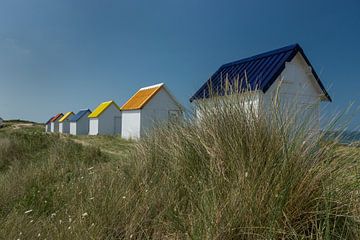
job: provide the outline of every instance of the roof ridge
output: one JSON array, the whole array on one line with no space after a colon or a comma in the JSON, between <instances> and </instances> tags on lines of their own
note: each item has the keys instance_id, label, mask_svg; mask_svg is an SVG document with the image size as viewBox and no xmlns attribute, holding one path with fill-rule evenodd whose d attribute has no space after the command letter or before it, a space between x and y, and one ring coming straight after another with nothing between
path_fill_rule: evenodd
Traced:
<instances>
[{"instance_id":1,"label":"roof ridge","mask_svg":"<svg viewBox=\"0 0 360 240\"><path fill-rule=\"evenodd\" d=\"M219 69L233 65L247 62L252 61L256 59L259 59L267 57L276 53L278 53L288 51L292 49L302 49L300 45L298 43L294 43L296 44L293 44L283 47L269 51L254 55L250 57L245 58L231 62L221 65L221 67Z\"/></svg>"},{"instance_id":2,"label":"roof ridge","mask_svg":"<svg viewBox=\"0 0 360 240\"><path fill-rule=\"evenodd\" d=\"M164 85L164 83L160 83L156 84L144 87L139 89L138 91L143 90L154 88L159 87Z\"/></svg>"},{"instance_id":3,"label":"roof ridge","mask_svg":"<svg viewBox=\"0 0 360 240\"><path fill-rule=\"evenodd\" d=\"M67 119L72 115L74 115L74 112L72 111L68 111L70 112L67 112L63 115L64 116L59 119L59 122L63 122Z\"/></svg>"},{"instance_id":4,"label":"roof ridge","mask_svg":"<svg viewBox=\"0 0 360 240\"><path fill-rule=\"evenodd\" d=\"M88 117L89 118L97 118L106 110L113 104L114 104L115 108L117 108L120 112L121 110L121 109L116 103L114 100L109 100L111 101L107 101L100 103Z\"/></svg>"},{"instance_id":5,"label":"roof ridge","mask_svg":"<svg viewBox=\"0 0 360 240\"><path fill-rule=\"evenodd\" d=\"M141 88L137 91L121 106L121 110L135 110L142 109L154 95L155 95L163 88L165 88L165 84L164 83L160 83L150 86ZM133 109L126 108L126 105L134 99L139 92L147 90L152 88L156 88L156 90L150 94L147 98L144 99L140 107Z\"/></svg>"}]
</instances>

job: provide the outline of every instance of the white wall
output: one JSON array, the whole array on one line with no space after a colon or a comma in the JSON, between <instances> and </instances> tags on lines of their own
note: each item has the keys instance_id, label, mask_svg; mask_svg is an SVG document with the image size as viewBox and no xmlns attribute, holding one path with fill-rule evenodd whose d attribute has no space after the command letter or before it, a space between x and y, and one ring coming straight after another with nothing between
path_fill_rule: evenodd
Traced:
<instances>
[{"instance_id":1,"label":"white wall","mask_svg":"<svg viewBox=\"0 0 360 240\"><path fill-rule=\"evenodd\" d=\"M182 111L181 108L163 87L156 95L152 97L150 101L145 105L141 111L141 120L140 137L144 135L154 127L156 123L165 123L169 121L169 111L178 111L180 115Z\"/></svg>"},{"instance_id":2,"label":"white wall","mask_svg":"<svg viewBox=\"0 0 360 240\"><path fill-rule=\"evenodd\" d=\"M59 124L58 120L54 122L51 122L51 130L49 131L54 132L59 132Z\"/></svg>"},{"instance_id":3,"label":"white wall","mask_svg":"<svg viewBox=\"0 0 360 240\"><path fill-rule=\"evenodd\" d=\"M261 96L263 95L262 91L255 91L251 92L247 92L243 93L239 96L233 97L231 95L218 97L221 101L215 102L216 106L213 106L213 103L209 102L208 99L202 99L196 100L192 103L196 106L197 105L207 104L203 107L205 107L205 111L210 111L206 114L216 113L217 112L212 112L212 109L220 107L219 105L224 105L223 101L225 100L226 104L236 104L237 107L240 104L244 105L243 106L245 111L252 111L252 112L257 114L259 108ZM200 120L203 115L202 110L198 108L195 108L195 117Z\"/></svg>"},{"instance_id":4,"label":"white wall","mask_svg":"<svg viewBox=\"0 0 360 240\"><path fill-rule=\"evenodd\" d=\"M305 119L310 122L314 131L318 131L320 127L320 98L323 93L318 85L314 76L300 53L298 53L290 62L286 63L284 71L279 76L275 82L270 87L265 94L261 91L259 91L252 93L254 98L248 103L255 107L269 109L276 100L284 113L290 113L294 114L299 113L299 109L303 114L297 114L301 117L299 120ZM201 112L195 108L196 116L201 118ZM193 103L202 103L198 101L208 101L206 100L198 100Z\"/></svg>"},{"instance_id":5,"label":"white wall","mask_svg":"<svg viewBox=\"0 0 360 240\"><path fill-rule=\"evenodd\" d=\"M129 139L131 138L134 139L140 138L140 130L141 118L141 114L140 110L131 110L129 111L122 111L122 135L121 133L122 138Z\"/></svg>"},{"instance_id":6,"label":"white wall","mask_svg":"<svg viewBox=\"0 0 360 240\"><path fill-rule=\"evenodd\" d=\"M318 85L314 76L300 53L298 53L292 60L291 62L287 63L285 68L276 81L263 96L262 102L265 108L269 108L275 100L281 108L283 112L296 115L300 121L305 120L310 124L314 131L318 131L320 128L320 100L323 93Z\"/></svg>"},{"instance_id":7,"label":"white wall","mask_svg":"<svg viewBox=\"0 0 360 240\"><path fill-rule=\"evenodd\" d=\"M102 135L106 135L121 134L121 119L122 115L118 108L117 109L113 103L112 105L105 110L99 117L99 130L98 134ZM117 118L118 120L116 124L116 122Z\"/></svg>"},{"instance_id":8,"label":"white wall","mask_svg":"<svg viewBox=\"0 0 360 240\"><path fill-rule=\"evenodd\" d=\"M90 118L89 123L89 135L98 135L99 128L98 127L98 118Z\"/></svg>"},{"instance_id":9,"label":"white wall","mask_svg":"<svg viewBox=\"0 0 360 240\"><path fill-rule=\"evenodd\" d=\"M63 133L63 124L61 121L59 124L59 132L62 133Z\"/></svg>"},{"instance_id":10,"label":"white wall","mask_svg":"<svg viewBox=\"0 0 360 240\"><path fill-rule=\"evenodd\" d=\"M46 124L45 129L46 132L50 132L51 128L51 123L47 123L49 124Z\"/></svg>"},{"instance_id":11,"label":"white wall","mask_svg":"<svg viewBox=\"0 0 360 240\"><path fill-rule=\"evenodd\" d=\"M90 123L88 116L91 113L86 113L88 114L84 114L77 122L70 122L70 134L75 135L88 135L89 133L89 121Z\"/></svg>"},{"instance_id":12,"label":"white wall","mask_svg":"<svg viewBox=\"0 0 360 240\"><path fill-rule=\"evenodd\" d=\"M121 111L112 104L112 105L107 108L98 118L90 118L90 126L89 135L108 135L121 134L121 125L122 125L121 121L122 114L121 116Z\"/></svg>"},{"instance_id":13,"label":"white wall","mask_svg":"<svg viewBox=\"0 0 360 240\"><path fill-rule=\"evenodd\" d=\"M70 121L67 119L65 120L64 121L59 123L59 132L62 133L70 133Z\"/></svg>"},{"instance_id":14,"label":"white wall","mask_svg":"<svg viewBox=\"0 0 360 240\"><path fill-rule=\"evenodd\" d=\"M76 128L77 130L77 123L75 122L70 122L70 134L75 135L77 135Z\"/></svg>"}]
</instances>

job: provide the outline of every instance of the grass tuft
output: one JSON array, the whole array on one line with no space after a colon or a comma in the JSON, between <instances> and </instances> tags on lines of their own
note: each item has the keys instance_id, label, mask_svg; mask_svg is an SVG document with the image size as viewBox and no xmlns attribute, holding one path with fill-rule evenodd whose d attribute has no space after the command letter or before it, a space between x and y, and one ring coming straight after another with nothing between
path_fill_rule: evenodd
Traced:
<instances>
[{"instance_id":1,"label":"grass tuft","mask_svg":"<svg viewBox=\"0 0 360 240\"><path fill-rule=\"evenodd\" d=\"M263 112L256 110L245 99L236 97L228 101L223 101L216 98L209 104L198 105L202 119L195 121L185 121L159 127L137 142L128 142L117 137L64 137L54 134L44 134L32 129L0 130L0 238L13 239L33 239L39 236L48 239L360 239L360 185L359 170L360 152L358 148L341 146L334 141L325 141L321 133L314 134L313 123L303 121L301 125L295 115L281 115L278 111Z\"/></svg>"}]
</instances>

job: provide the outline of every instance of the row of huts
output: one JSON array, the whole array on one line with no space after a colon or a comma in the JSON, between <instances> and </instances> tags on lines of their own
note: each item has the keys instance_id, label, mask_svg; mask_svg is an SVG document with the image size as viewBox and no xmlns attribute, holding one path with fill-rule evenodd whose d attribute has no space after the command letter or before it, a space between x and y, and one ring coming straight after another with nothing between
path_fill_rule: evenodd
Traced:
<instances>
[{"instance_id":1,"label":"row of huts","mask_svg":"<svg viewBox=\"0 0 360 240\"><path fill-rule=\"evenodd\" d=\"M329 95L312 65L299 44L295 44L222 65L194 94L189 101L195 103L203 103L214 94L219 97L228 95L227 85L237 86L233 92L243 94L246 90L250 102L246 105L259 109L270 109L272 103L279 103L286 112L288 107L304 111L299 117L309 117L314 124L310 127L317 133L320 129L320 101L332 101ZM70 113L56 115L47 122L47 130L63 132L67 131L71 134L88 134L92 135L103 134L121 134L125 138L139 138L151 127L155 121L171 121L171 119L180 117L183 111L182 107L163 84L159 84L139 89L121 108L112 101L102 103L92 112L87 109L76 114ZM195 109L196 117L201 118L202 114L200 109Z\"/></svg>"},{"instance_id":2,"label":"row of huts","mask_svg":"<svg viewBox=\"0 0 360 240\"><path fill-rule=\"evenodd\" d=\"M157 123L162 122L174 121L182 116L183 110L182 106L171 93L164 83L153 85L139 89L127 102L120 107L113 100L104 102L99 105L92 111L89 109L83 109L76 113L72 112L63 113L59 113L49 119L46 123L46 132L53 132L66 133L74 135L120 135L126 139L136 139L141 137Z\"/></svg>"}]
</instances>

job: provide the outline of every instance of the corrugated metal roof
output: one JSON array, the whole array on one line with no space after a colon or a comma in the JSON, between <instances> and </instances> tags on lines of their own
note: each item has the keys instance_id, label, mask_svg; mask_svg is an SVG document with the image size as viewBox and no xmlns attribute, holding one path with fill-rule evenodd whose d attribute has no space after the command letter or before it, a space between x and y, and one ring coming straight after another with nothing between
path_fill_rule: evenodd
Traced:
<instances>
[{"instance_id":1,"label":"corrugated metal roof","mask_svg":"<svg viewBox=\"0 0 360 240\"><path fill-rule=\"evenodd\" d=\"M91 113L91 110L87 109L82 109L84 110L80 110L79 112L72 116L71 117L69 120L71 121L69 122L76 122L84 116L85 114L90 113Z\"/></svg>"},{"instance_id":2,"label":"corrugated metal roof","mask_svg":"<svg viewBox=\"0 0 360 240\"><path fill-rule=\"evenodd\" d=\"M100 116L105 110L113 104L114 104L115 107L120 111L121 111L120 107L113 101L106 101L108 102L104 102L99 105L88 117L91 118L96 118Z\"/></svg>"},{"instance_id":3,"label":"corrugated metal roof","mask_svg":"<svg viewBox=\"0 0 360 240\"><path fill-rule=\"evenodd\" d=\"M72 115L73 115L75 114L71 111L72 112L67 112L59 121L59 122L63 122L67 119Z\"/></svg>"},{"instance_id":4,"label":"corrugated metal roof","mask_svg":"<svg viewBox=\"0 0 360 240\"><path fill-rule=\"evenodd\" d=\"M63 116L63 115L64 114L60 113L56 115L49 121L54 122Z\"/></svg>"},{"instance_id":5,"label":"corrugated metal roof","mask_svg":"<svg viewBox=\"0 0 360 240\"><path fill-rule=\"evenodd\" d=\"M163 83L159 83L161 84L158 84L142 88L135 93L121 108L123 110L135 110L143 108L150 99L162 88L164 84Z\"/></svg>"},{"instance_id":6,"label":"corrugated metal roof","mask_svg":"<svg viewBox=\"0 0 360 240\"><path fill-rule=\"evenodd\" d=\"M233 84L236 85L236 81L238 81L238 91L249 90L261 90L265 93L270 87L285 68L285 63L291 61L296 54L300 52L307 63L311 68L314 76L325 96L327 100L331 101L330 97L311 64L299 44L292 45L254 56L237 61L222 65L200 89L190 98L190 102L197 99L209 98L211 94L210 90L218 95L225 95L225 85L227 81L229 85Z\"/></svg>"}]
</instances>

